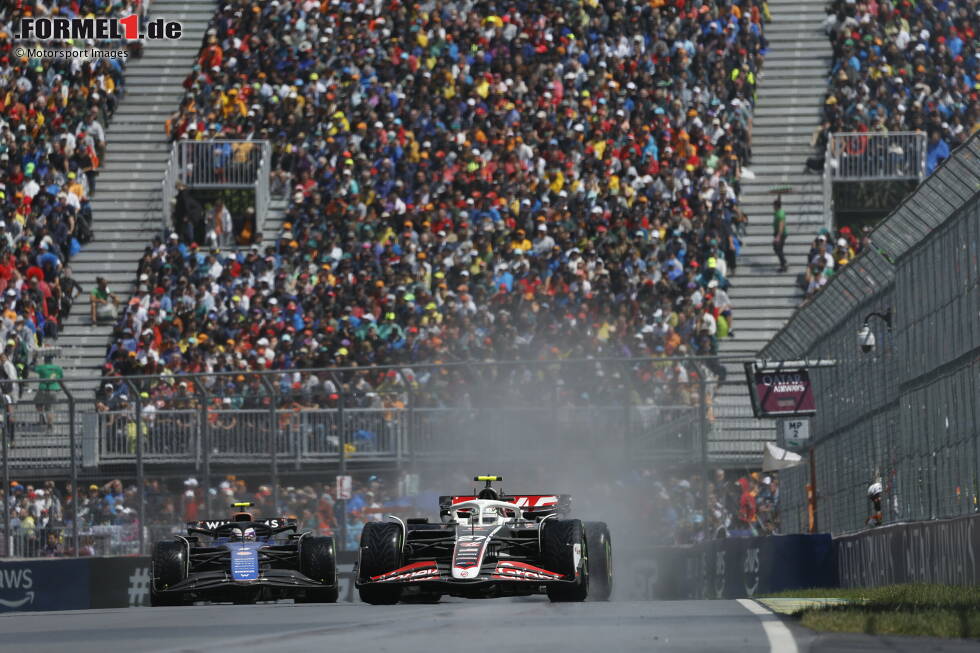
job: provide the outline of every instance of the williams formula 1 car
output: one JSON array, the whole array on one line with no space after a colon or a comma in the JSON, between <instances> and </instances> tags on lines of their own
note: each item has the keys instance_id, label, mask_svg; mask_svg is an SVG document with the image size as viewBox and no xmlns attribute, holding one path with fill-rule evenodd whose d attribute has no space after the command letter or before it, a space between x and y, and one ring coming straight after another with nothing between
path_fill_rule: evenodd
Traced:
<instances>
[{"instance_id":1,"label":"williams formula 1 car","mask_svg":"<svg viewBox=\"0 0 980 653\"><path fill-rule=\"evenodd\" d=\"M362 532L355 584L363 601L372 604L393 604L403 600L437 601L443 595L476 598L546 594L552 602L583 601L590 596L596 600L608 600L612 592L611 538L606 524L567 518L571 501L569 495L506 495L491 486L491 482L503 480L495 476L478 476L475 480L487 484L476 496L440 496L441 523L429 523L427 519L401 520L391 515L388 522L368 522Z\"/></svg>"},{"instance_id":2,"label":"williams formula 1 car","mask_svg":"<svg viewBox=\"0 0 980 653\"><path fill-rule=\"evenodd\" d=\"M283 598L294 598L297 603L335 603L339 593L333 537L317 537L308 532L297 532L296 520L284 517L256 519L248 512L238 512L229 520L188 522L186 536L178 535L171 541L161 541L155 545L152 556L151 606L186 605L198 600L246 603ZM248 508L252 503L234 503L233 508Z\"/></svg>"}]
</instances>

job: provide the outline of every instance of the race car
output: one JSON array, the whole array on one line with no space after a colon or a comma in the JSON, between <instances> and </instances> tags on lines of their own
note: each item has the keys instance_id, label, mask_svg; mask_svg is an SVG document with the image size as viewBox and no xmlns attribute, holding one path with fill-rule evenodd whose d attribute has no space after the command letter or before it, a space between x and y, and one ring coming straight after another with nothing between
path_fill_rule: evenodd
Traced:
<instances>
[{"instance_id":1,"label":"race car","mask_svg":"<svg viewBox=\"0 0 980 653\"><path fill-rule=\"evenodd\" d=\"M178 535L171 541L160 541L154 546L151 562L151 606L187 605L199 600L220 602L251 603L261 600L292 598L299 603L335 603L339 595L334 538L315 536L309 532L297 532L296 519L283 517L255 519L251 513L239 511L229 520L196 521L187 523L186 536ZM231 504L233 509L252 508L250 501Z\"/></svg>"},{"instance_id":2,"label":"race car","mask_svg":"<svg viewBox=\"0 0 980 653\"><path fill-rule=\"evenodd\" d=\"M444 595L469 598L484 598L546 594L552 602L583 601L590 596L595 600L609 600L613 589L611 536L605 523L568 519L572 501L569 495L506 495L491 485L502 480L500 476L478 476L473 480L486 483L484 488L470 496L440 496L441 523L431 523L426 519L402 520L389 514L387 522L368 522L362 531L355 581L361 600L370 604L393 604L403 601L437 601Z\"/></svg>"}]
</instances>

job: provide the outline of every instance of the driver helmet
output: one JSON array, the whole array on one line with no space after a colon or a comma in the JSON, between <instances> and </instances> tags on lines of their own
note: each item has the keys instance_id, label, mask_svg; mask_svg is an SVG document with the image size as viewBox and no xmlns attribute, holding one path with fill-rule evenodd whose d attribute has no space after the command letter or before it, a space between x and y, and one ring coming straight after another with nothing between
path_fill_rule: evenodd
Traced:
<instances>
[{"instance_id":1,"label":"driver helmet","mask_svg":"<svg viewBox=\"0 0 980 653\"><path fill-rule=\"evenodd\" d=\"M242 541L244 535L242 530L238 528L232 528L230 532L229 539L232 541Z\"/></svg>"},{"instance_id":2,"label":"driver helmet","mask_svg":"<svg viewBox=\"0 0 980 653\"><path fill-rule=\"evenodd\" d=\"M243 539L245 541L256 541L256 533L254 528L250 527L244 530Z\"/></svg>"},{"instance_id":3,"label":"driver helmet","mask_svg":"<svg viewBox=\"0 0 980 653\"><path fill-rule=\"evenodd\" d=\"M875 482L868 487L867 494L869 499L882 494L882 484L879 482Z\"/></svg>"},{"instance_id":4,"label":"driver helmet","mask_svg":"<svg viewBox=\"0 0 980 653\"><path fill-rule=\"evenodd\" d=\"M485 500L499 500L499 495L497 492L497 490L491 487L487 487L479 491L478 499Z\"/></svg>"}]
</instances>

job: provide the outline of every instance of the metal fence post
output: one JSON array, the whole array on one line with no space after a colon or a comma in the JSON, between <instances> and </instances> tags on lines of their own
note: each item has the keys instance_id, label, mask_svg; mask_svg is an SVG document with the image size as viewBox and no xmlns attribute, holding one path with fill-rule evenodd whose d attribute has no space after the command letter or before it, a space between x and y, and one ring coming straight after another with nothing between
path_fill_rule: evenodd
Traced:
<instances>
[{"instance_id":1,"label":"metal fence post","mask_svg":"<svg viewBox=\"0 0 980 653\"><path fill-rule=\"evenodd\" d=\"M710 481L708 455L708 436L707 397L706 382L704 376L704 369L702 365L698 372L699 414L700 464L703 477L702 481L704 515L704 525L709 523L708 517L711 513L711 506L709 502L710 486Z\"/></svg>"},{"instance_id":2,"label":"metal fence post","mask_svg":"<svg viewBox=\"0 0 980 653\"><path fill-rule=\"evenodd\" d=\"M212 502L210 492L210 465L211 447L210 430L208 424L208 403L210 396L202 383L194 382L194 388L199 400L199 409L197 434L196 438L201 455L201 468L205 499L205 512L208 517L212 514Z\"/></svg>"},{"instance_id":3,"label":"metal fence post","mask_svg":"<svg viewBox=\"0 0 980 653\"><path fill-rule=\"evenodd\" d=\"M337 388L338 404L338 440L339 444L338 475L346 475L346 426L344 422L344 407L345 401L342 383L336 375L331 374ZM337 521L341 545L340 550L347 550L347 499L337 499L336 503L339 504L339 517Z\"/></svg>"},{"instance_id":4,"label":"metal fence post","mask_svg":"<svg viewBox=\"0 0 980 653\"><path fill-rule=\"evenodd\" d=\"M4 428L2 445L3 467L3 498L4 502L3 509L4 515L3 519L4 535L4 553L7 557L11 557L13 540L10 530L10 491L11 486L9 469L8 448L8 442L13 436L13 423L11 417L9 398L5 393L0 393L2 397L4 416Z\"/></svg>"},{"instance_id":5,"label":"metal fence post","mask_svg":"<svg viewBox=\"0 0 980 653\"><path fill-rule=\"evenodd\" d=\"M59 381L59 385L66 396L69 404L69 449L70 479L72 490L72 509L73 513L72 526L72 545L75 558L79 556L78 516L79 512L78 499L77 450L76 427L76 407L74 397L63 381ZM9 509L4 511L9 514ZM9 484L6 486L9 492Z\"/></svg>"},{"instance_id":6,"label":"metal fence post","mask_svg":"<svg viewBox=\"0 0 980 653\"><path fill-rule=\"evenodd\" d=\"M145 549L146 510L145 505L145 473L143 456L144 452L142 410L143 412L143 398L139 389L127 379L125 383L134 396L134 400L136 413L135 417L136 435L136 447L138 514L139 527L138 536L138 552L141 556Z\"/></svg>"},{"instance_id":7,"label":"metal fence post","mask_svg":"<svg viewBox=\"0 0 980 653\"><path fill-rule=\"evenodd\" d=\"M267 375L260 375L260 382L269 394L270 443L271 451L271 476L272 484L273 501L277 511L279 506L279 487L278 464L278 438L276 394L274 385Z\"/></svg>"}]
</instances>

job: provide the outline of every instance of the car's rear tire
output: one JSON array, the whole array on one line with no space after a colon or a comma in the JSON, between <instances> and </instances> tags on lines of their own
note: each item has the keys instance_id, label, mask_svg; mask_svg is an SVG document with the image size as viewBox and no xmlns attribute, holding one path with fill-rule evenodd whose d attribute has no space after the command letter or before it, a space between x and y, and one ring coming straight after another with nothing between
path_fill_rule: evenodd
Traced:
<instances>
[{"instance_id":1,"label":"car's rear tire","mask_svg":"<svg viewBox=\"0 0 980 653\"><path fill-rule=\"evenodd\" d=\"M576 578L574 583L551 584L547 588L547 595L552 602L582 602L589 596L589 573L588 564L582 564L582 560L587 560L588 552L585 530L581 521L576 519L569 520L549 520L544 523L541 536L542 554L542 565L545 569L563 574L567 578Z\"/></svg>"},{"instance_id":2,"label":"car's rear tire","mask_svg":"<svg viewBox=\"0 0 980 653\"><path fill-rule=\"evenodd\" d=\"M339 586L337 581L335 543L332 537L311 537L307 536L300 540L299 563L299 571L312 580L325 584L323 588L313 588L305 590L305 595L294 600L298 603L335 603L339 597Z\"/></svg>"},{"instance_id":3,"label":"car's rear tire","mask_svg":"<svg viewBox=\"0 0 980 653\"><path fill-rule=\"evenodd\" d=\"M154 547L151 559L151 583L150 602L151 606L175 606L184 605L188 603L180 593L158 593L187 579L188 555L186 543L176 541L163 541L157 543Z\"/></svg>"},{"instance_id":4,"label":"car's rear tire","mask_svg":"<svg viewBox=\"0 0 980 653\"><path fill-rule=\"evenodd\" d=\"M591 600L608 601L611 597L613 589L613 575L611 538L607 524L603 522L585 522L588 552L589 580L590 584L589 593Z\"/></svg>"},{"instance_id":5,"label":"car's rear tire","mask_svg":"<svg viewBox=\"0 0 980 653\"><path fill-rule=\"evenodd\" d=\"M361 537L358 570L358 580L363 583L371 578L397 569L403 566L402 537L402 530L399 524L387 522L369 522L364 525ZM401 599L402 588L397 585L387 585L380 582L363 586L358 589L361 600L371 605L393 605Z\"/></svg>"}]
</instances>

